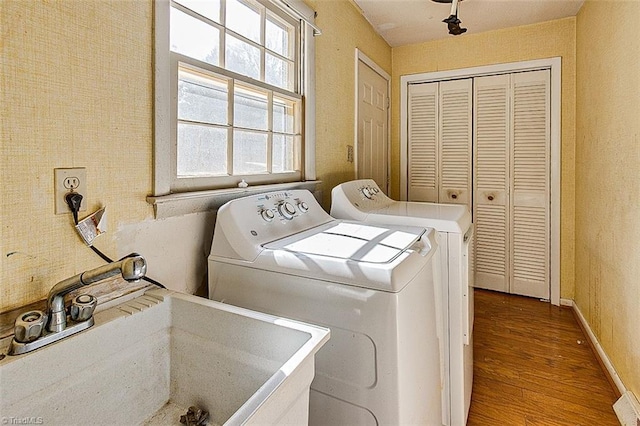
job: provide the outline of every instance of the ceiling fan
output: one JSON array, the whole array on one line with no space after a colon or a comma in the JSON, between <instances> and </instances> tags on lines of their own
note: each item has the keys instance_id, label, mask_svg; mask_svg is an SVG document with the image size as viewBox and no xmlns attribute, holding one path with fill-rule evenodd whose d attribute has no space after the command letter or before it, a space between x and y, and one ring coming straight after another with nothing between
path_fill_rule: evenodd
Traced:
<instances>
[{"instance_id":1,"label":"ceiling fan","mask_svg":"<svg viewBox=\"0 0 640 426\"><path fill-rule=\"evenodd\" d=\"M449 34L455 35L459 35L465 33L468 29L460 27L461 22L458 16L458 11L459 7L458 3L463 0L432 0L433 2L440 3L451 3L451 7L450 16L444 19L443 22L447 23Z\"/></svg>"}]
</instances>

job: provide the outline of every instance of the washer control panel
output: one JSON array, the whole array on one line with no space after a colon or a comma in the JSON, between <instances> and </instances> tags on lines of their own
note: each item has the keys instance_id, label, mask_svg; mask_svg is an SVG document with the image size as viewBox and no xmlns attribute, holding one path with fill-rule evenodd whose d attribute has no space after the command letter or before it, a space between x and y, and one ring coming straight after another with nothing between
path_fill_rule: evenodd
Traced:
<instances>
[{"instance_id":1,"label":"washer control panel","mask_svg":"<svg viewBox=\"0 0 640 426\"><path fill-rule=\"evenodd\" d=\"M261 244L314 227L334 219L322 208L311 192L304 190L290 190L259 194L230 201L219 210L217 220L227 235L244 235L255 244Z\"/></svg>"},{"instance_id":2,"label":"washer control panel","mask_svg":"<svg viewBox=\"0 0 640 426\"><path fill-rule=\"evenodd\" d=\"M354 181L345 183L340 186L350 201L359 208L372 209L377 209L385 206L392 202L380 189L374 180L366 179L367 180Z\"/></svg>"},{"instance_id":3,"label":"washer control panel","mask_svg":"<svg viewBox=\"0 0 640 426\"><path fill-rule=\"evenodd\" d=\"M360 192L365 198L370 199L374 199L380 192L380 190L374 182L373 185L369 184L361 187L359 189Z\"/></svg>"},{"instance_id":4,"label":"washer control panel","mask_svg":"<svg viewBox=\"0 0 640 426\"><path fill-rule=\"evenodd\" d=\"M317 211L322 210L317 202L313 203L304 197L300 198L300 194L295 194L286 190L286 192L270 193L257 197L255 205L260 217L266 222L271 222L275 220L286 221L290 221L308 213L312 215Z\"/></svg>"},{"instance_id":5,"label":"washer control panel","mask_svg":"<svg viewBox=\"0 0 640 426\"><path fill-rule=\"evenodd\" d=\"M263 249L264 244L298 233L335 220L320 205L311 192L307 190L288 190L258 194L232 200L221 207L218 211L214 234L217 235L212 246L212 255L230 256L229 251L232 247L233 256L241 259L250 260L254 259Z\"/></svg>"}]
</instances>

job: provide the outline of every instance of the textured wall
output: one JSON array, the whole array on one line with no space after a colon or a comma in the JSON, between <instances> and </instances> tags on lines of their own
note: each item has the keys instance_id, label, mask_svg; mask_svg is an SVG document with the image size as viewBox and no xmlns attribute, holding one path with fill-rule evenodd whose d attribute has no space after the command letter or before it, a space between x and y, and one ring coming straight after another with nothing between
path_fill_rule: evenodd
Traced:
<instances>
[{"instance_id":1,"label":"textured wall","mask_svg":"<svg viewBox=\"0 0 640 426\"><path fill-rule=\"evenodd\" d=\"M391 74L391 48L373 29L353 3L345 0L308 0L307 2L317 13L316 23L322 30L322 36L316 38L316 156L317 178L323 181L323 205L328 210L330 206L330 191L335 185L355 178L354 163L347 162L347 145L354 145L355 129L355 49L358 48L387 72Z\"/></svg>"},{"instance_id":2,"label":"textured wall","mask_svg":"<svg viewBox=\"0 0 640 426\"><path fill-rule=\"evenodd\" d=\"M70 215L53 215L53 169L57 167L87 167L88 194L86 198L89 212L107 205L108 233L96 240L96 246L115 258L136 250L148 259L150 276L161 280L171 288L192 293L201 291L206 282L206 258L210 246L214 214L202 213L164 220L154 220L151 206L144 199L152 190L152 155L153 145L152 2L140 0L107 1L93 0L4 0L0 3L1 55L0 90L1 196L0 214L0 312L43 298L56 282L102 263L81 241L73 229ZM317 178L324 180L325 207L329 206L329 190L337 183L353 178L353 164L346 161L346 146L354 142L354 48L358 47L390 73L392 52L350 1L309 1L318 12L318 23L324 34L317 38Z\"/></svg>"},{"instance_id":3,"label":"textured wall","mask_svg":"<svg viewBox=\"0 0 640 426\"><path fill-rule=\"evenodd\" d=\"M400 113L399 107L400 77L404 75L454 69L561 56L562 60L562 98L561 187L561 297L572 299L574 294L574 262L575 202L574 198L575 174L575 17L565 19L489 32L452 37L425 43L404 46L393 49L392 96L392 153L391 196L397 198L400 192Z\"/></svg>"},{"instance_id":4,"label":"textured wall","mask_svg":"<svg viewBox=\"0 0 640 426\"><path fill-rule=\"evenodd\" d=\"M55 167L87 167L87 210L92 211L103 205L107 206L109 233L96 243L99 247L116 257L115 232L119 226L151 217L153 211L144 199L151 189L152 163L152 31L152 5L145 1L31 1L7 0L2 2L0 17L2 60L0 96L2 155L0 160L2 169L0 260L0 310L40 299L59 280L100 264L101 260L87 249L73 230L71 215L54 215L53 192L53 175Z\"/></svg>"},{"instance_id":5,"label":"textured wall","mask_svg":"<svg viewBox=\"0 0 640 426\"><path fill-rule=\"evenodd\" d=\"M636 395L640 395L640 40L637 34L637 26L640 21L640 2L634 1L600 2L587 0L577 16L577 115L576 162L576 283L575 300L613 363L622 380Z\"/></svg>"}]
</instances>

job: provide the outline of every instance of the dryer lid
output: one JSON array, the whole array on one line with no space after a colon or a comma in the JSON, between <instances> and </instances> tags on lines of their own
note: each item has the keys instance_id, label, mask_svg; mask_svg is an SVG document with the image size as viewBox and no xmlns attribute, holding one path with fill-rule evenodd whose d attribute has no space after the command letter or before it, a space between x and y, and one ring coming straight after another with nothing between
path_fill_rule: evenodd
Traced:
<instances>
[{"instance_id":1,"label":"dryer lid","mask_svg":"<svg viewBox=\"0 0 640 426\"><path fill-rule=\"evenodd\" d=\"M372 263L388 263L394 260L418 241L426 231L424 228L400 226L391 227L344 221L333 221L319 227L265 244L265 248L273 250L281 250L308 255L322 256L352 261Z\"/></svg>"}]
</instances>

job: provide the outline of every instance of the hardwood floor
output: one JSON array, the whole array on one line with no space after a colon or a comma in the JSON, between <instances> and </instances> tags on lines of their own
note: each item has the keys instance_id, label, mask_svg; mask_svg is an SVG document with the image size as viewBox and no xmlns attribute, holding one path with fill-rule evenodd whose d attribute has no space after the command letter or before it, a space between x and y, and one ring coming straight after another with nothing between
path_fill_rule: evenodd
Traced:
<instances>
[{"instance_id":1,"label":"hardwood floor","mask_svg":"<svg viewBox=\"0 0 640 426\"><path fill-rule=\"evenodd\" d=\"M574 317L571 309L557 307L535 299L481 290L475 290L474 355L474 383L468 425L519 426L620 425L611 407L617 398L599 365L583 333Z\"/></svg>"}]
</instances>

